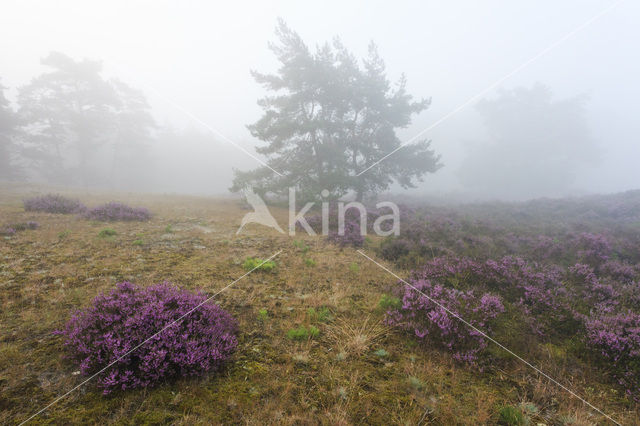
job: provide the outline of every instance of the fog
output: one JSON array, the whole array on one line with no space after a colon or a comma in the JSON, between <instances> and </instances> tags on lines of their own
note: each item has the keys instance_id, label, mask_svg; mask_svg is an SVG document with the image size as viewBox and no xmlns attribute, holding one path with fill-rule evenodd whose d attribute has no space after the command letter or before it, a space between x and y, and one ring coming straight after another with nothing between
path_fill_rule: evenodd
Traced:
<instances>
[{"instance_id":1,"label":"fog","mask_svg":"<svg viewBox=\"0 0 640 426\"><path fill-rule=\"evenodd\" d=\"M430 106L415 117L407 128L397 130L400 140L406 141L438 122L424 134L443 166L412 190L394 184L390 190L411 196L442 195L473 199L485 198L518 199L615 192L640 188L640 130L637 102L640 97L640 58L638 54L640 3L628 1L615 4L611 1L519 2L494 1L406 2L309 2L287 1L259 2L134 2L117 0L108 2L66 1L5 1L0 16L0 82L11 109L19 110L19 89L49 69L40 61L54 51L76 60L101 61L105 80L114 78L145 94L155 125L144 138L144 150L130 155L128 161L116 161L112 149L91 148L91 169L104 167L103 179L72 178L65 184L143 191L214 195L229 194L234 169L247 170L261 166L254 149L260 142L246 127L260 119L263 111L256 101L267 94L249 72L274 73L280 67L268 43L277 41L274 31L280 17L311 49L338 36L346 48L360 58L366 55L369 41L375 41L391 82L407 76L406 91L417 99L431 98ZM27 171L21 178L47 182L45 177L29 172L31 162L18 159Z\"/></svg>"}]
</instances>

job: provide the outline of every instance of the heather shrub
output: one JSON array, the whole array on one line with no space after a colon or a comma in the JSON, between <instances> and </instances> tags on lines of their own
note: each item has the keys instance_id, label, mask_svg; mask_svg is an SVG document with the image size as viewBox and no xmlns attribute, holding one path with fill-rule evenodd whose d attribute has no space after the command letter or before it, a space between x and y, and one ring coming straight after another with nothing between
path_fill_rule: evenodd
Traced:
<instances>
[{"instance_id":1,"label":"heather shrub","mask_svg":"<svg viewBox=\"0 0 640 426\"><path fill-rule=\"evenodd\" d=\"M27 221L29 222L12 223L7 226L8 228L12 228L16 231L33 230L37 229L39 226L38 222L32 221Z\"/></svg>"},{"instance_id":2,"label":"heather shrub","mask_svg":"<svg viewBox=\"0 0 640 426\"><path fill-rule=\"evenodd\" d=\"M275 261L271 260L265 261L259 258L247 258L243 263L243 268L247 271L252 271L252 270L268 272L275 270L276 266Z\"/></svg>"},{"instance_id":3,"label":"heather shrub","mask_svg":"<svg viewBox=\"0 0 640 426\"><path fill-rule=\"evenodd\" d=\"M0 228L0 235L3 236L9 237L15 235L16 231L14 228L8 227L3 227L5 228Z\"/></svg>"},{"instance_id":4,"label":"heather shrub","mask_svg":"<svg viewBox=\"0 0 640 426\"><path fill-rule=\"evenodd\" d=\"M91 220L102 221L148 221L151 217L150 212L145 208L137 208L128 206L122 203L114 202L110 202L105 204L98 206L88 210L84 213L84 217Z\"/></svg>"},{"instance_id":5,"label":"heather shrub","mask_svg":"<svg viewBox=\"0 0 640 426\"><path fill-rule=\"evenodd\" d=\"M625 313L612 314L604 313L594 315L586 321L586 343L602 358L604 367L609 370L620 385L625 389L626 393L636 401L640 401L640 314L629 311Z\"/></svg>"},{"instance_id":6,"label":"heather shrub","mask_svg":"<svg viewBox=\"0 0 640 426\"><path fill-rule=\"evenodd\" d=\"M342 247L350 246L353 247L362 247L366 238L361 234L361 229L359 224L355 221L345 221L344 227L344 231L342 234L338 231L330 231L327 237L328 240Z\"/></svg>"},{"instance_id":7,"label":"heather shrub","mask_svg":"<svg viewBox=\"0 0 640 426\"><path fill-rule=\"evenodd\" d=\"M386 322L390 325L400 327L415 335L418 339L438 345L453 352L454 359L472 364L477 363L479 353L486 348L487 344L483 336L459 320L456 316L463 318L468 322L486 333L490 333L496 318L506 310L498 296L487 293L480 296L471 291L463 291L445 287L427 280L412 280L411 286L405 285L401 288L402 306L397 309L392 308L387 311Z\"/></svg>"},{"instance_id":8,"label":"heather shrub","mask_svg":"<svg viewBox=\"0 0 640 426\"><path fill-rule=\"evenodd\" d=\"M166 282L142 289L128 282L118 283L110 293L97 296L91 306L74 314L63 329L56 334L62 334L69 357L79 368L83 375L92 375L112 362L116 363L98 376L98 382L105 394L115 390L150 386L164 380L176 377L199 376L219 368L237 347L237 324L233 317L214 303L204 303L207 298L204 294L182 290ZM123 355L132 349L131 354Z\"/></svg>"},{"instance_id":9,"label":"heather shrub","mask_svg":"<svg viewBox=\"0 0 640 426\"><path fill-rule=\"evenodd\" d=\"M65 214L79 213L85 211L86 207L76 199L72 199L56 194L49 194L41 196L35 197L24 200L23 204L26 211L32 211L52 213Z\"/></svg>"},{"instance_id":10,"label":"heather shrub","mask_svg":"<svg viewBox=\"0 0 640 426\"><path fill-rule=\"evenodd\" d=\"M0 236L12 236L21 231L38 229L39 225L38 223L33 221L28 221L30 222L11 223L0 228Z\"/></svg>"}]
</instances>

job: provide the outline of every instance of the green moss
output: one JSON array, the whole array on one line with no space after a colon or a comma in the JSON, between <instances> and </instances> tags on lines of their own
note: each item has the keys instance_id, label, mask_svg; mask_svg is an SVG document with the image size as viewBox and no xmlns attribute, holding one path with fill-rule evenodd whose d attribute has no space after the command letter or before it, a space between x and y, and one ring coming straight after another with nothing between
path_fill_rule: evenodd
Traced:
<instances>
[{"instance_id":1,"label":"green moss","mask_svg":"<svg viewBox=\"0 0 640 426\"><path fill-rule=\"evenodd\" d=\"M102 229L98 234L98 237L103 238L113 237L113 236L117 235L117 233L114 229L110 228L104 228L106 229Z\"/></svg>"},{"instance_id":2,"label":"green moss","mask_svg":"<svg viewBox=\"0 0 640 426\"><path fill-rule=\"evenodd\" d=\"M268 312L266 308L263 308L258 311L257 319L260 321L266 321L268 318Z\"/></svg>"},{"instance_id":3,"label":"green moss","mask_svg":"<svg viewBox=\"0 0 640 426\"><path fill-rule=\"evenodd\" d=\"M316 266L316 262L313 259L309 258L305 258L305 260L304 261L306 266L308 266L312 267Z\"/></svg>"},{"instance_id":4,"label":"green moss","mask_svg":"<svg viewBox=\"0 0 640 426\"><path fill-rule=\"evenodd\" d=\"M274 270L276 266L275 262L271 260L264 261L264 260L257 258L248 258L243 262L243 267L246 271L250 271L254 270L259 271L270 272Z\"/></svg>"},{"instance_id":5,"label":"green moss","mask_svg":"<svg viewBox=\"0 0 640 426\"><path fill-rule=\"evenodd\" d=\"M309 247L301 240L294 240L293 243L293 245L299 249L302 253L306 253L309 249Z\"/></svg>"},{"instance_id":6,"label":"green moss","mask_svg":"<svg viewBox=\"0 0 640 426\"><path fill-rule=\"evenodd\" d=\"M138 246L142 246L144 244L142 240L140 239L134 240L132 244Z\"/></svg>"},{"instance_id":7,"label":"green moss","mask_svg":"<svg viewBox=\"0 0 640 426\"><path fill-rule=\"evenodd\" d=\"M310 326L308 329L304 326L300 326L299 328L292 329L287 332L287 337L292 340L303 341L301 340L306 340L310 338L315 338L320 334L320 330L314 326Z\"/></svg>"}]
</instances>

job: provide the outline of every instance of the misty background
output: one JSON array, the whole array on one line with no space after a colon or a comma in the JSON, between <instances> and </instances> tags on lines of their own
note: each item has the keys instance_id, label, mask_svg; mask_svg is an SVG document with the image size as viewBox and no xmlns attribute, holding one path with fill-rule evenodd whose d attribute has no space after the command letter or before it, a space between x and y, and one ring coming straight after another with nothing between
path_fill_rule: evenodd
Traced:
<instances>
[{"instance_id":1,"label":"misty background","mask_svg":"<svg viewBox=\"0 0 640 426\"><path fill-rule=\"evenodd\" d=\"M392 82L405 73L408 93L417 98L431 98L431 105L398 134L406 141L612 4L608 1L526 2L485 1L423 2L390 3L380 2L237 2L226 4L159 2L7 1L0 16L0 83L11 108L18 110L19 90L50 69L40 61L57 51L76 61L101 61L105 80L116 79L145 95L155 125L139 152L132 153L125 171L112 171L113 152L97 149L91 153L91 168L104 168L108 180L90 184L111 189L215 195L228 193L235 169L248 170L260 164L226 140L230 140L249 151L260 142L251 136L245 125L257 121L262 111L255 101L266 94L250 75L250 70L273 73L279 66L269 48L279 16L311 47L339 36L347 48L359 57L365 56L370 39L376 43ZM640 4L626 1L616 7L464 109L426 134L444 166L416 189L395 191L410 195L447 195L470 199L487 198L518 199L624 191L640 187L638 110L640 63L636 45L640 37ZM47 181L34 173L29 179ZM79 178L72 183L83 186Z\"/></svg>"}]
</instances>

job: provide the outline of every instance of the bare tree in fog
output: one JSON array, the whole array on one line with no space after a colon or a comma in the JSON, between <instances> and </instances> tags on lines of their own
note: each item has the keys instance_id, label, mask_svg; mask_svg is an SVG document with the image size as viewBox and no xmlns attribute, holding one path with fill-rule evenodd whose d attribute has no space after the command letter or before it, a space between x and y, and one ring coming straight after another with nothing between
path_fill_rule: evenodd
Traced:
<instances>
[{"instance_id":1,"label":"bare tree in fog","mask_svg":"<svg viewBox=\"0 0 640 426\"><path fill-rule=\"evenodd\" d=\"M490 139L470 150L459 173L462 181L468 188L490 196L516 198L526 198L547 195L564 195L574 182L575 174L581 166L595 164L598 159L597 147L589 132L584 106L586 99L582 96L561 100L553 100L550 90L543 85L537 84L530 89L524 88L501 92L495 99L479 101L477 108L483 119Z\"/></svg>"},{"instance_id":2,"label":"bare tree in fog","mask_svg":"<svg viewBox=\"0 0 640 426\"><path fill-rule=\"evenodd\" d=\"M268 165L285 176L278 176L265 166L249 172L237 172L231 191L237 191L250 183L258 193L282 193L289 187L296 187L304 198L315 198L324 188L337 198L352 190L360 201L366 193L375 193L388 188L395 181L405 188L411 187L427 173L439 169L438 158L429 147L429 142L423 141L406 147L360 176L356 175L399 146L400 142L394 129L408 127L413 116L429 107L429 100L416 101L406 92L404 76L394 87L388 80L384 63L372 43L362 64L336 39L317 48L316 52L311 52L297 33L280 21L277 30L280 43L270 45L281 65L277 74L252 73L256 81L273 93L258 101L264 112L261 119L248 127L252 134L268 145L257 148L257 152L268 157Z\"/></svg>"},{"instance_id":3,"label":"bare tree in fog","mask_svg":"<svg viewBox=\"0 0 640 426\"><path fill-rule=\"evenodd\" d=\"M16 138L18 131L17 127L19 123L17 115L11 107L4 95L4 87L0 84L0 179L7 180L13 180L22 176L22 172L21 168L17 163L18 147L16 143Z\"/></svg>"},{"instance_id":4,"label":"bare tree in fog","mask_svg":"<svg viewBox=\"0 0 640 426\"><path fill-rule=\"evenodd\" d=\"M61 53L54 52L41 61L52 70L35 78L27 85L19 89L18 98L20 116L24 124L25 135L23 143L35 165L35 173L55 183L72 183L79 182L85 185L105 184L108 180L113 182L117 173L125 182L131 178L131 173L143 152L145 142L149 140L153 122L146 99L141 93L117 81L108 81L101 76L102 67L100 62L88 60L76 61Z\"/></svg>"}]
</instances>

